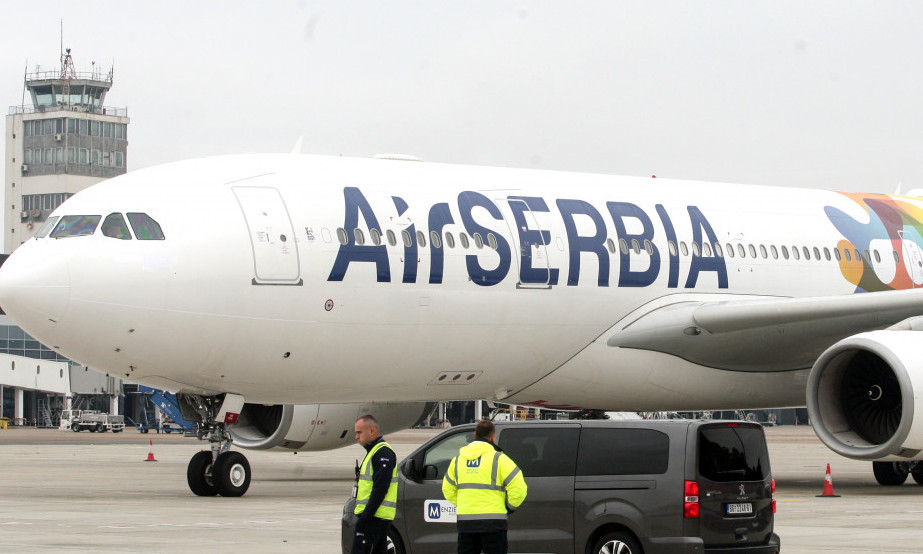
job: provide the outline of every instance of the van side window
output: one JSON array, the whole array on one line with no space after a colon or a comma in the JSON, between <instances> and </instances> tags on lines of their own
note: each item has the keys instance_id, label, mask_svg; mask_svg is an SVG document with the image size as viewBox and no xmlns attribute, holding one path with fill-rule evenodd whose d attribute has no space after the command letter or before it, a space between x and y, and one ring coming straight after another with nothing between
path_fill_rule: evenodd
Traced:
<instances>
[{"instance_id":1,"label":"van side window","mask_svg":"<svg viewBox=\"0 0 923 554\"><path fill-rule=\"evenodd\" d=\"M573 454L577 446L580 433L580 428L505 428L500 435L497 445L518 465L526 479L534 477L573 476L575 460Z\"/></svg>"},{"instance_id":2,"label":"van side window","mask_svg":"<svg viewBox=\"0 0 923 554\"><path fill-rule=\"evenodd\" d=\"M669 461L669 437L662 432L649 429L617 428L583 428L577 459L577 476L604 475L633 475L666 473Z\"/></svg>"},{"instance_id":3,"label":"van side window","mask_svg":"<svg viewBox=\"0 0 923 554\"><path fill-rule=\"evenodd\" d=\"M434 445L426 451L423 461L424 467L428 465L435 466L436 470L435 478L431 473L428 477L442 480L445 475L452 459L458 455L459 449L473 440L473 433L470 430L454 434L448 437Z\"/></svg>"},{"instance_id":4,"label":"van side window","mask_svg":"<svg viewBox=\"0 0 923 554\"><path fill-rule=\"evenodd\" d=\"M724 426L701 428L698 457L699 473L705 478L715 482L759 481L764 479L769 470L769 461L762 430L757 428Z\"/></svg>"}]
</instances>

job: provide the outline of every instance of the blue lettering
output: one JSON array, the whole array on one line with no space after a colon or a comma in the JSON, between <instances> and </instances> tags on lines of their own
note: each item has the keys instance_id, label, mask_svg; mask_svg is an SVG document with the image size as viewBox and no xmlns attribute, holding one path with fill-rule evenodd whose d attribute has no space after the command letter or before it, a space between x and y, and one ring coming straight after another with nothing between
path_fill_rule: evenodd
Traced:
<instances>
[{"instance_id":1,"label":"blue lettering","mask_svg":"<svg viewBox=\"0 0 923 554\"><path fill-rule=\"evenodd\" d=\"M344 229L347 237L347 243L340 246L331 272L327 281L342 281L351 262L368 262L376 264L377 282L390 282L390 269L386 247L382 244L378 246L370 245L359 245L355 243L354 231L358 226L358 218L360 211L368 228L381 229L373 211L371 207L359 189L355 187L345 187L344 191L345 211Z\"/></svg>"},{"instance_id":2,"label":"blue lettering","mask_svg":"<svg viewBox=\"0 0 923 554\"><path fill-rule=\"evenodd\" d=\"M444 226L450 224L454 223L449 207L447 203L440 203L435 205L430 209L428 225L430 232L435 231L441 237ZM443 282L444 259L444 249L437 246L431 236L430 247L430 253L431 259L429 283L434 284L438 284Z\"/></svg>"},{"instance_id":3,"label":"blue lettering","mask_svg":"<svg viewBox=\"0 0 923 554\"><path fill-rule=\"evenodd\" d=\"M599 262L598 286L608 287L609 259L605 246L606 230L604 221L597 210L589 203L579 200L566 200L558 199L557 204L562 216L566 230L570 247L568 281L568 286L575 286L579 283L580 271L580 252L586 252L596 254ZM596 228L596 233L591 236L579 236L574 215L584 215L589 217L593 222Z\"/></svg>"},{"instance_id":4,"label":"blue lettering","mask_svg":"<svg viewBox=\"0 0 923 554\"><path fill-rule=\"evenodd\" d=\"M675 246L671 252L668 247L669 263L668 288L674 288L678 287L679 259L678 247ZM663 224L668 241L676 246L677 242L675 231L670 218L663 206L658 203L655 207Z\"/></svg>"},{"instance_id":5,"label":"blue lettering","mask_svg":"<svg viewBox=\"0 0 923 554\"><path fill-rule=\"evenodd\" d=\"M706 257L694 254L691 260L689 273L685 288L695 288L699 273L705 271L713 271L717 273L718 283L718 288L728 288L728 279L727 270L724 258L715 256ZM698 243L708 242L712 245L718 243L717 238L711 226L697 206L687 206L693 231L693 240ZM702 237L704 231L706 239Z\"/></svg>"},{"instance_id":6,"label":"blue lettering","mask_svg":"<svg viewBox=\"0 0 923 554\"><path fill-rule=\"evenodd\" d=\"M495 269L486 269L480 266L477 255L466 255L466 265L469 276L474 283L480 286L492 286L502 281L509 272L511 261L511 250L509 244L502 235L475 222L472 213L475 207L480 207L486 210L490 216L497 220L502 221L502 214L497 206L485 196L477 192L468 191L458 194L458 204L463 224L467 232L472 235L478 233L483 239L489 234L495 235L497 242L497 247L496 251L499 256L499 263Z\"/></svg>"},{"instance_id":7,"label":"blue lettering","mask_svg":"<svg viewBox=\"0 0 923 554\"><path fill-rule=\"evenodd\" d=\"M620 260L619 287L645 287L651 285L657 278L660 267L660 256L658 248L653 244L654 234L653 225L649 217L641 208L634 204L622 202L608 202L607 206L612 216L618 237L625 240L629 244L634 245L635 241L640 245L647 241L652 245L648 269L641 271L631 271L630 260L633 247L626 252L620 252ZM628 234L624 221L626 217L637 219L642 224L642 232L638 234Z\"/></svg>"},{"instance_id":8,"label":"blue lettering","mask_svg":"<svg viewBox=\"0 0 923 554\"><path fill-rule=\"evenodd\" d=\"M404 230L410 234L409 245L402 235L404 242L404 269L402 283L416 283L418 263L418 250L415 235L415 226L412 224ZM401 197L391 196L399 217L403 215L409 206Z\"/></svg>"}]
</instances>

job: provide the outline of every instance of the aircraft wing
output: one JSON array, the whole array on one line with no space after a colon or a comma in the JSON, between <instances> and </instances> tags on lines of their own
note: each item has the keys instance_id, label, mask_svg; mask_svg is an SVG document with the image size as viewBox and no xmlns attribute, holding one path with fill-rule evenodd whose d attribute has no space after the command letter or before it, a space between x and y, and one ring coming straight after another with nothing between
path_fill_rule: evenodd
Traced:
<instances>
[{"instance_id":1,"label":"aircraft wing","mask_svg":"<svg viewBox=\"0 0 923 554\"><path fill-rule=\"evenodd\" d=\"M909 318L923 315L923 289L803 298L772 298L753 300L682 302L652 310L611 335L607 341L608 346L656 351L677 356L694 363L714 368L738 371L777 371L810 368L823 351L839 340L857 333L890 327ZM923 329L923 320L906 323L901 328L915 329L914 323Z\"/></svg>"}]
</instances>

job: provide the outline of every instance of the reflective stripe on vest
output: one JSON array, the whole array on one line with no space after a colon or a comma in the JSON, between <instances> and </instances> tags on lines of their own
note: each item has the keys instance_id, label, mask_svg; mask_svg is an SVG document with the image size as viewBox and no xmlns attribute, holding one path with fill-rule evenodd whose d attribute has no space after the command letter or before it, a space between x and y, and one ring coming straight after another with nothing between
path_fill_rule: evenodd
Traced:
<instances>
[{"instance_id":1,"label":"reflective stripe on vest","mask_svg":"<svg viewBox=\"0 0 923 554\"><path fill-rule=\"evenodd\" d=\"M373 465L371 461L376 453L384 447L391 449L389 444L383 441L376 445L368 452L361 465L359 479L357 486L356 505L354 511L356 515L363 513L370 498L373 487ZM390 520L395 519L397 502L397 466L393 468L389 487L384 499L374 515L375 518Z\"/></svg>"}]
</instances>

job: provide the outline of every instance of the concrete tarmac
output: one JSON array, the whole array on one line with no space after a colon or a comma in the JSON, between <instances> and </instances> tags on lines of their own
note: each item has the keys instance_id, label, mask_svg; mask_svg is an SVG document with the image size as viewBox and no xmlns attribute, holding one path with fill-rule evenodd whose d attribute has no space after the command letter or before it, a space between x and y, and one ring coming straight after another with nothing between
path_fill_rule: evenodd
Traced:
<instances>
[{"instance_id":1,"label":"concrete tarmac","mask_svg":"<svg viewBox=\"0 0 923 554\"><path fill-rule=\"evenodd\" d=\"M132 429L119 434L13 428L0 431L0 552L261 552L340 553L340 524L342 505L352 490L354 461L364 453L358 445L331 452L297 453L245 451L253 470L253 482L244 498L196 497L187 488L185 473L190 457L206 444L176 435L141 434ZM825 449L807 426L767 428L777 499L776 529L786 554L864 552L923 553L923 488L913 483L887 488L876 485L870 463L846 460ZM436 432L410 429L387 437L401 459ZM831 464L835 498L821 498L827 462ZM150 439L156 462L147 462Z\"/></svg>"}]
</instances>

